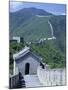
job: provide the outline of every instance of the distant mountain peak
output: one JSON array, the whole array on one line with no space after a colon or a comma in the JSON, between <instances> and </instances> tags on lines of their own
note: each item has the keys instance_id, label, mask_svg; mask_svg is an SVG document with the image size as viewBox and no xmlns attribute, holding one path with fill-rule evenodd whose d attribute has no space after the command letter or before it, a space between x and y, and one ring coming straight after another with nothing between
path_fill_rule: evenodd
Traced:
<instances>
[{"instance_id":1,"label":"distant mountain peak","mask_svg":"<svg viewBox=\"0 0 68 90\"><path fill-rule=\"evenodd\" d=\"M9 12L12 13L20 13L24 14L27 13L33 15L52 15L52 14L42 9L37 8L33 7L28 7L30 8L24 8L18 11L14 12Z\"/></svg>"}]
</instances>

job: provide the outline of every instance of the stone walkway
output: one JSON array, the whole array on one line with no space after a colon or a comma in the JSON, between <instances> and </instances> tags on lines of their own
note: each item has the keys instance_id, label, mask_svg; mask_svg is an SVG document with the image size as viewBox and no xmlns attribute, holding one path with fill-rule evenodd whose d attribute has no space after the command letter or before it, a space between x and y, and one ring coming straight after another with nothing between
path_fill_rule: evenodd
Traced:
<instances>
[{"instance_id":1,"label":"stone walkway","mask_svg":"<svg viewBox=\"0 0 68 90\"><path fill-rule=\"evenodd\" d=\"M37 75L24 75L24 78L26 87L38 87L43 86L40 82Z\"/></svg>"},{"instance_id":2,"label":"stone walkway","mask_svg":"<svg viewBox=\"0 0 68 90\"><path fill-rule=\"evenodd\" d=\"M40 67L38 67L37 73L38 75L38 79L39 77L40 83L41 81L43 85L46 86L57 86L66 85L66 73L65 69L51 69L45 70L47 69L43 69Z\"/></svg>"}]
</instances>

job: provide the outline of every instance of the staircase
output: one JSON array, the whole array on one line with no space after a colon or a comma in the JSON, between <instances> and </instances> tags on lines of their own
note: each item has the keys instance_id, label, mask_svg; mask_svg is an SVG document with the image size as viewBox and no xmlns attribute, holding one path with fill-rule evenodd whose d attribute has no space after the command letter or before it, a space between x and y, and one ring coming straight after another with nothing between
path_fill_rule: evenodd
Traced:
<instances>
[{"instance_id":1,"label":"staircase","mask_svg":"<svg viewBox=\"0 0 68 90\"><path fill-rule=\"evenodd\" d=\"M39 80L37 75L24 75L24 78L26 87L38 87L42 86L42 85Z\"/></svg>"},{"instance_id":2,"label":"staircase","mask_svg":"<svg viewBox=\"0 0 68 90\"><path fill-rule=\"evenodd\" d=\"M25 86L25 82L24 78L20 72L19 74L19 80L17 86L17 88L23 88L27 86Z\"/></svg>"}]
</instances>

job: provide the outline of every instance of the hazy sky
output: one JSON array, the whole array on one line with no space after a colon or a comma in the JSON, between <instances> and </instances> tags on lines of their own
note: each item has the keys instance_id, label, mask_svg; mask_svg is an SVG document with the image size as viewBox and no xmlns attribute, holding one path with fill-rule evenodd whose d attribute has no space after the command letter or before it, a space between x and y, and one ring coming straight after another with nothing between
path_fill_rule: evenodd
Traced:
<instances>
[{"instance_id":1,"label":"hazy sky","mask_svg":"<svg viewBox=\"0 0 68 90\"><path fill-rule=\"evenodd\" d=\"M42 3L34 3L26 2L22 2L18 1L20 2L10 2L10 12L15 12L23 8L33 7L41 9L45 9L44 10L52 13L58 15L67 13L66 12L66 5L64 4L56 4Z\"/></svg>"}]
</instances>

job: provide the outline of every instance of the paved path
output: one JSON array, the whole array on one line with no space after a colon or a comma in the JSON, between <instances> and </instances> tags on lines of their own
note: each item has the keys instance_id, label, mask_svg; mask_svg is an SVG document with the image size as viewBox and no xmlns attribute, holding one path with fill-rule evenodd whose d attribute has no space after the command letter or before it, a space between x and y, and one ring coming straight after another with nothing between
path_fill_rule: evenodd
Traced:
<instances>
[{"instance_id":1,"label":"paved path","mask_svg":"<svg viewBox=\"0 0 68 90\"><path fill-rule=\"evenodd\" d=\"M27 87L35 87L42 86L42 85L39 80L37 75L25 75L24 78L26 86Z\"/></svg>"}]
</instances>

